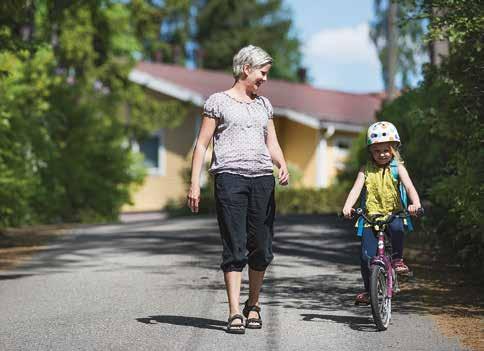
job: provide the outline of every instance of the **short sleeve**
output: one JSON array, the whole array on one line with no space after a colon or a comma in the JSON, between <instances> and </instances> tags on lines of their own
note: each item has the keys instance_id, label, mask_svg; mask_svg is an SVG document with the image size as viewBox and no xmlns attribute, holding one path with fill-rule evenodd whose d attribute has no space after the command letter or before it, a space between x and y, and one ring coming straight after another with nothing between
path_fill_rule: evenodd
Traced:
<instances>
[{"instance_id":1,"label":"short sleeve","mask_svg":"<svg viewBox=\"0 0 484 351\"><path fill-rule=\"evenodd\" d=\"M273 118L273 109L272 105L269 100L265 97L261 97L265 108L266 108L268 114L268 118L271 119Z\"/></svg>"},{"instance_id":2,"label":"short sleeve","mask_svg":"<svg viewBox=\"0 0 484 351\"><path fill-rule=\"evenodd\" d=\"M219 119L221 118L220 107L220 99L218 98L218 94L212 94L206 101L203 107L203 115L213 118Z\"/></svg>"}]
</instances>

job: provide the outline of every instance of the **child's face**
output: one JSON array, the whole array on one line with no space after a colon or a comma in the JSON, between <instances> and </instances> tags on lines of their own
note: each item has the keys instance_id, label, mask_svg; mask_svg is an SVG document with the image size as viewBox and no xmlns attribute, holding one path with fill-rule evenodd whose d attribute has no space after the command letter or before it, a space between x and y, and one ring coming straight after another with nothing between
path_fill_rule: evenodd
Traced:
<instances>
[{"instance_id":1,"label":"child's face","mask_svg":"<svg viewBox=\"0 0 484 351\"><path fill-rule=\"evenodd\" d=\"M373 159L377 165L385 165L389 163L392 159L393 155L391 147L393 145L389 142L385 142L383 143L379 143L371 145L370 145L369 149Z\"/></svg>"}]
</instances>

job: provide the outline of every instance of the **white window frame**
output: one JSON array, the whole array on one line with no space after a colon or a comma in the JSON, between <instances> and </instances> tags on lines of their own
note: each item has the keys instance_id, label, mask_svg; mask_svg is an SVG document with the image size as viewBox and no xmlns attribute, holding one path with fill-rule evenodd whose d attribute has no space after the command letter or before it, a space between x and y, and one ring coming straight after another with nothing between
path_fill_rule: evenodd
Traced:
<instances>
[{"instance_id":1,"label":"white window frame","mask_svg":"<svg viewBox=\"0 0 484 351\"><path fill-rule=\"evenodd\" d=\"M147 168L147 170L149 175L164 176L166 175L166 150L164 140L165 142L165 133L164 129L161 129L151 135L153 137L158 137L158 167L151 167ZM137 141L134 141L132 145L133 151L137 152L141 152L139 144Z\"/></svg>"},{"instance_id":2,"label":"white window frame","mask_svg":"<svg viewBox=\"0 0 484 351\"><path fill-rule=\"evenodd\" d=\"M334 137L334 138L332 142L333 146L333 150L335 163L335 167L339 170L345 169L344 168L344 164L342 160L346 160L346 159L349 155L349 151L352 145L354 139L350 137L343 136ZM343 142L349 145L347 149L338 147L339 142Z\"/></svg>"}]
</instances>

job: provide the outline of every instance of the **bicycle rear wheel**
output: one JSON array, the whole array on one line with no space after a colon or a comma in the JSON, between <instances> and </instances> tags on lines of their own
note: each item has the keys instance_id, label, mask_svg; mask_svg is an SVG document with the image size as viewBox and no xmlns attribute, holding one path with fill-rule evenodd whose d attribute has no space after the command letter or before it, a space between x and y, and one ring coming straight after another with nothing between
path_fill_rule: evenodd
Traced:
<instances>
[{"instance_id":1,"label":"bicycle rear wheel","mask_svg":"<svg viewBox=\"0 0 484 351\"><path fill-rule=\"evenodd\" d=\"M383 267L376 265L371 268L370 289L370 299L373 318L378 330L383 331L387 329L389 325L391 317L391 298L387 298L387 291L386 272Z\"/></svg>"}]
</instances>

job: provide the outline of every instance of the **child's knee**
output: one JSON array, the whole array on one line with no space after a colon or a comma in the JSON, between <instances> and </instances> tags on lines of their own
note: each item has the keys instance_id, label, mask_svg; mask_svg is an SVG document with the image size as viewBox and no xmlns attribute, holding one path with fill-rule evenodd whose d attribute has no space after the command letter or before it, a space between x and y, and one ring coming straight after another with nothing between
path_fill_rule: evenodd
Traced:
<instances>
[{"instance_id":1,"label":"child's knee","mask_svg":"<svg viewBox=\"0 0 484 351\"><path fill-rule=\"evenodd\" d=\"M370 259L373 255L369 255L368 251L365 249L363 247L360 253L360 260L361 264L367 265Z\"/></svg>"},{"instance_id":2,"label":"child's knee","mask_svg":"<svg viewBox=\"0 0 484 351\"><path fill-rule=\"evenodd\" d=\"M389 228L392 235L403 235L404 233L404 227L403 220L399 218L397 218L390 223Z\"/></svg>"}]
</instances>

